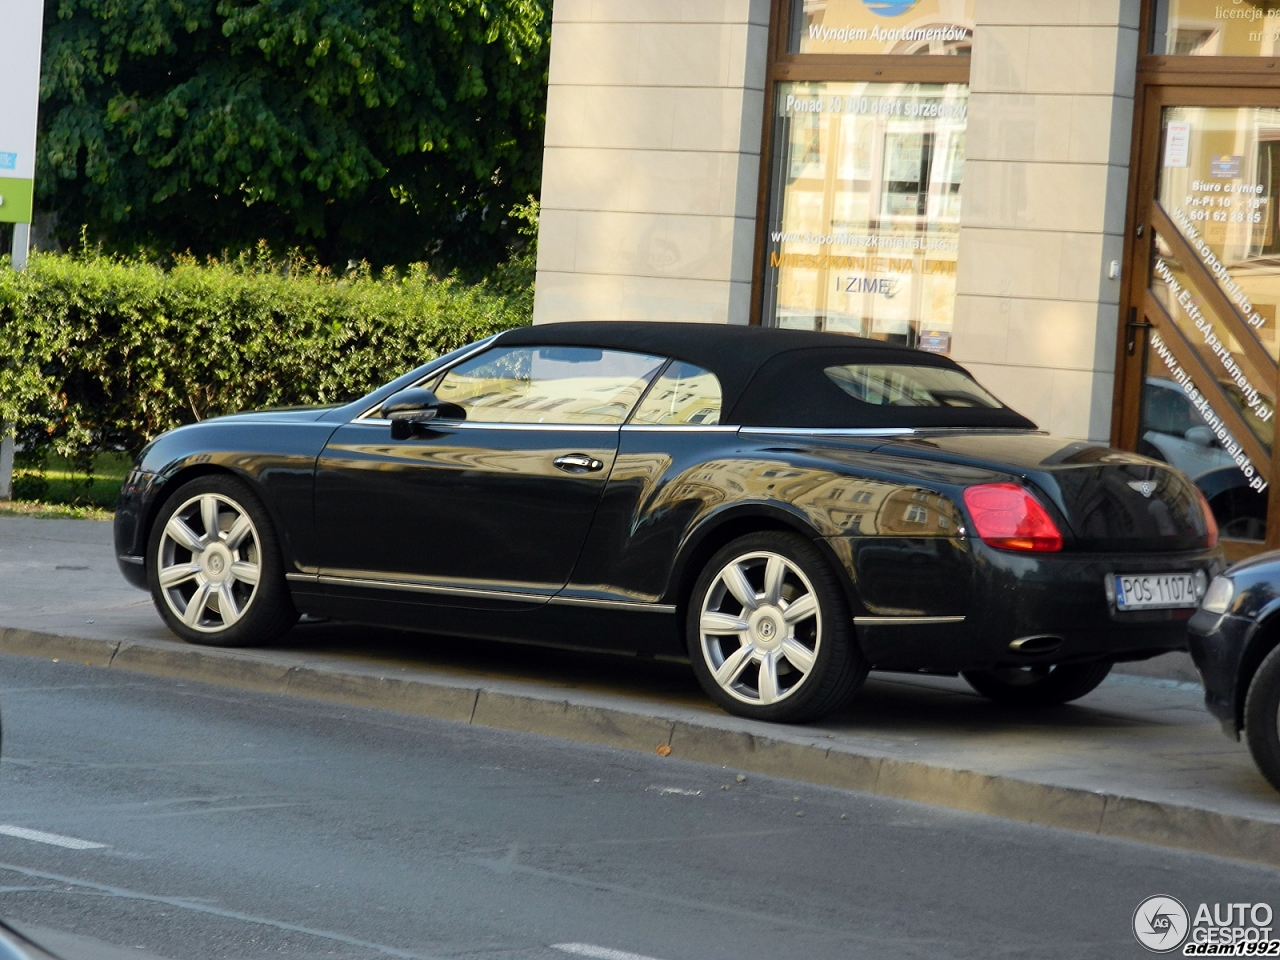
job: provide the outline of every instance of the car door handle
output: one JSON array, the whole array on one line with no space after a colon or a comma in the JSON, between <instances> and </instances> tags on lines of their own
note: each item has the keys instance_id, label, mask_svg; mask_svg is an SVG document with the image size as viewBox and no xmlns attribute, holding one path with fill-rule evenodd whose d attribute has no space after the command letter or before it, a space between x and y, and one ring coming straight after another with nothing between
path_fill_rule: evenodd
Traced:
<instances>
[{"instance_id":1,"label":"car door handle","mask_svg":"<svg viewBox=\"0 0 1280 960\"><path fill-rule=\"evenodd\" d=\"M575 453L557 457L553 462L554 466L566 472L577 474L599 471L605 466L603 462L584 454Z\"/></svg>"}]
</instances>

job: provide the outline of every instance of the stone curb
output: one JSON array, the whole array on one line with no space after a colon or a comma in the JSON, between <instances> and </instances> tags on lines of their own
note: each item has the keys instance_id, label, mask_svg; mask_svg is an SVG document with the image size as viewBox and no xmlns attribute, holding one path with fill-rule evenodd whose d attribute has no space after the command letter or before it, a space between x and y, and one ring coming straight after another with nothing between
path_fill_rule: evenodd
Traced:
<instances>
[{"instance_id":1,"label":"stone curb","mask_svg":"<svg viewBox=\"0 0 1280 960\"><path fill-rule=\"evenodd\" d=\"M698 719L584 703L548 695L511 692L475 684L473 680L389 676L375 664L325 665L288 663L267 654L143 642L77 638L11 628L0 628L0 653L57 659L264 692L283 694L650 752L663 744L682 759L1036 824L1280 867L1280 824L1114 794L1057 786L865 753L784 727L774 735L716 726L714 713Z\"/></svg>"}]
</instances>

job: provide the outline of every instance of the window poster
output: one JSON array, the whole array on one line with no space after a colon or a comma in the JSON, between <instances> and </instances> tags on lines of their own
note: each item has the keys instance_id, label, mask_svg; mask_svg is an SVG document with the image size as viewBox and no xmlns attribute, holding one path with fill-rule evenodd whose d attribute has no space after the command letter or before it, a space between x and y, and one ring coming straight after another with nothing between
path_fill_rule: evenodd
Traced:
<instances>
[{"instance_id":1,"label":"window poster","mask_svg":"<svg viewBox=\"0 0 1280 960\"><path fill-rule=\"evenodd\" d=\"M974 0L792 0L790 49L792 53L913 55L970 55L974 25Z\"/></svg>"},{"instance_id":2,"label":"window poster","mask_svg":"<svg viewBox=\"0 0 1280 960\"><path fill-rule=\"evenodd\" d=\"M779 83L774 120L773 189L765 254L765 323L776 326L845 332L942 353L950 352L968 93L964 84L929 85L852 82Z\"/></svg>"},{"instance_id":3,"label":"window poster","mask_svg":"<svg viewBox=\"0 0 1280 960\"><path fill-rule=\"evenodd\" d=\"M1158 196L1161 207L1251 329L1275 358L1280 357L1276 334L1277 311L1280 306L1280 235L1277 205L1280 195L1280 109L1249 107L1174 107L1164 110L1165 150L1161 163ZM1186 143L1170 151L1170 144Z\"/></svg>"}]
</instances>

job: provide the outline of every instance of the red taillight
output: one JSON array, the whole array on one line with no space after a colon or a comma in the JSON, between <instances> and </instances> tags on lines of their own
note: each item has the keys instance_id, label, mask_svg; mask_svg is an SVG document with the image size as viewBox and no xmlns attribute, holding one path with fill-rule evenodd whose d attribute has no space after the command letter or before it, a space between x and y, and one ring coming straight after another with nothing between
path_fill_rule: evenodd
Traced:
<instances>
[{"instance_id":1,"label":"red taillight","mask_svg":"<svg viewBox=\"0 0 1280 960\"><path fill-rule=\"evenodd\" d=\"M1061 550L1063 543L1060 531L1041 503L1024 487L1010 482L974 486L965 489L963 496L977 534L986 544L1002 549L1041 552L1053 552Z\"/></svg>"},{"instance_id":2,"label":"red taillight","mask_svg":"<svg viewBox=\"0 0 1280 960\"><path fill-rule=\"evenodd\" d=\"M1217 545L1219 539L1220 533L1215 517L1209 504L1201 491L1197 487L1196 492L1200 502L1206 525L1208 542L1207 546L1211 548Z\"/></svg>"}]
</instances>

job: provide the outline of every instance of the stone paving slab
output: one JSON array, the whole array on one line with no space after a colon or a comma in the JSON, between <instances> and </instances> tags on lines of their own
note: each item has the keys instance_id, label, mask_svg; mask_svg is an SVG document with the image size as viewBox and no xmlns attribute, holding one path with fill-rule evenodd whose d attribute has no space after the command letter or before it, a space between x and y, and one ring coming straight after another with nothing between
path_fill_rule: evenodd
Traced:
<instances>
[{"instance_id":1,"label":"stone paving slab","mask_svg":"<svg viewBox=\"0 0 1280 960\"><path fill-rule=\"evenodd\" d=\"M1188 674L1185 661L1144 666L1153 676L1117 674L1076 704L1030 713L1001 708L976 696L958 679L874 673L852 706L821 723L799 727L755 723L728 716L704 700L686 664L473 641L339 624L301 624L278 645L268 650L225 651L179 643L164 627L146 595L128 586L116 570L107 523L0 518L0 653L74 659L91 664L390 709L649 751L662 745L684 758L1045 824L1280 865L1280 797L1257 772L1244 746L1226 739L1203 707L1199 685L1177 679Z\"/></svg>"}]
</instances>

